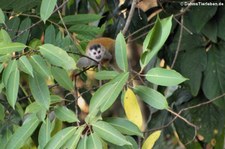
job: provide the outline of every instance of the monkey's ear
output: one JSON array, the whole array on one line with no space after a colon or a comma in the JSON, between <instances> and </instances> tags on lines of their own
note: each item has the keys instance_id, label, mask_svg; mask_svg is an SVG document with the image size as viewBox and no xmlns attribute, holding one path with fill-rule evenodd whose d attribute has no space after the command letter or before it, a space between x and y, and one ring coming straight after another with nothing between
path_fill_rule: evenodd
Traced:
<instances>
[{"instance_id":1,"label":"monkey's ear","mask_svg":"<svg viewBox=\"0 0 225 149\"><path fill-rule=\"evenodd\" d=\"M103 59L108 60L110 61L112 58L112 54L110 52L106 51L105 52L103 56Z\"/></svg>"},{"instance_id":2,"label":"monkey's ear","mask_svg":"<svg viewBox=\"0 0 225 149\"><path fill-rule=\"evenodd\" d=\"M97 65L97 63L96 62L92 60L87 58L88 57L81 57L78 61L76 65L77 67L81 69L84 68L95 65Z\"/></svg>"}]
</instances>

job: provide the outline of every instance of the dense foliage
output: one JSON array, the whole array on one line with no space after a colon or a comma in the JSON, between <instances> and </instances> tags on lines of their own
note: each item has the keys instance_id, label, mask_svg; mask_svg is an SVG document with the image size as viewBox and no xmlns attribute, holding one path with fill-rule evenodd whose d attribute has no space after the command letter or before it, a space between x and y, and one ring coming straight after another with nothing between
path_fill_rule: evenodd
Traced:
<instances>
[{"instance_id":1,"label":"dense foliage","mask_svg":"<svg viewBox=\"0 0 225 149\"><path fill-rule=\"evenodd\" d=\"M155 148L173 148L178 146L190 148L223 148L224 144L225 70L225 8L223 0L219 0L215 2L200 2L192 0L191 3L182 1L151 1L145 0L141 1L127 0L123 1L115 0L18 0L0 0L0 120L0 148L44 148L48 149L63 148L85 148L89 149L112 148L136 149L140 147L144 149ZM101 36L115 38L115 59L121 71L116 71L104 65L99 72L96 67L81 69L76 67L77 60L84 55L86 46L89 41Z\"/></svg>"}]
</instances>

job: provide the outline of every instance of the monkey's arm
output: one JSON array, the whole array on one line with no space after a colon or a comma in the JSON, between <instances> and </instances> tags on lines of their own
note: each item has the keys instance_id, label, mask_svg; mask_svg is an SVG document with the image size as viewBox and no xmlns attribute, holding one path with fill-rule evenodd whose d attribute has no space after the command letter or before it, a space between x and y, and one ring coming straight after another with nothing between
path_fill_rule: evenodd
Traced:
<instances>
[{"instance_id":1,"label":"monkey's arm","mask_svg":"<svg viewBox=\"0 0 225 149\"><path fill-rule=\"evenodd\" d=\"M93 61L94 60L89 59L86 57L81 57L78 61L76 65L77 65L77 67L81 69L84 68L92 66L97 66L98 65L97 62Z\"/></svg>"},{"instance_id":2,"label":"monkey's arm","mask_svg":"<svg viewBox=\"0 0 225 149\"><path fill-rule=\"evenodd\" d=\"M108 51L106 50L103 56L103 59L106 60L111 61L113 57L112 58L112 54Z\"/></svg>"}]
</instances>

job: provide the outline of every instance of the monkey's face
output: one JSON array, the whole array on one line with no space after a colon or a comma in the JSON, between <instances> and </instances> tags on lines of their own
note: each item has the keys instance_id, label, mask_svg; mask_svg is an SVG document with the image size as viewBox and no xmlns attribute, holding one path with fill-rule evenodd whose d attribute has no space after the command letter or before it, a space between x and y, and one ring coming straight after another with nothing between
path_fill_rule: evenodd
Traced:
<instances>
[{"instance_id":1,"label":"monkey's face","mask_svg":"<svg viewBox=\"0 0 225 149\"><path fill-rule=\"evenodd\" d=\"M95 45L90 46L87 52L88 56L95 60L95 61L99 62L103 59L105 51L105 49L102 45L98 44L93 44Z\"/></svg>"}]
</instances>

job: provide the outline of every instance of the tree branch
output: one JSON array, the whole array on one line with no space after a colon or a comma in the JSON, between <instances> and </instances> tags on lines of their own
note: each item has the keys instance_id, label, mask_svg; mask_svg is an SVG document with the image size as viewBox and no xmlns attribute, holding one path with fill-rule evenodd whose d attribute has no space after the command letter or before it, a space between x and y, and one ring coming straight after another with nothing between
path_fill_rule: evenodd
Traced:
<instances>
[{"instance_id":1,"label":"tree branch","mask_svg":"<svg viewBox=\"0 0 225 149\"><path fill-rule=\"evenodd\" d=\"M138 0L133 0L131 7L131 9L129 13L129 15L127 19L126 23L122 32L124 36L125 34L126 33L128 29L132 18L134 13L137 1Z\"/></svg>"}]
</instances>

